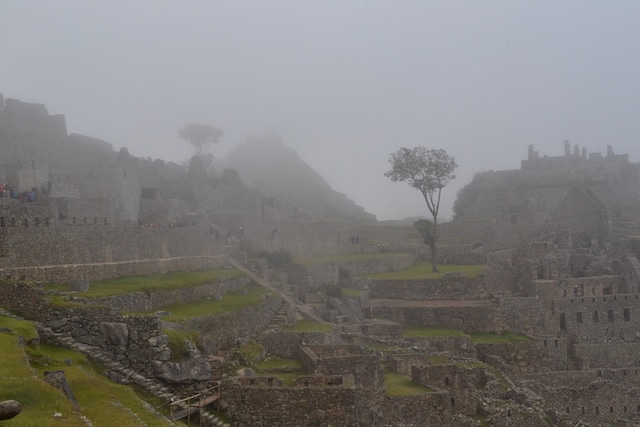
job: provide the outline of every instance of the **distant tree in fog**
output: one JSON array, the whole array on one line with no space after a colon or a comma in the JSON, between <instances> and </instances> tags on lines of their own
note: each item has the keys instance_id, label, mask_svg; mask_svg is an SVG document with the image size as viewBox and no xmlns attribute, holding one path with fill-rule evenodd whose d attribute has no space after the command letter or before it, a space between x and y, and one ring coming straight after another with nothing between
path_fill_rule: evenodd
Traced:
<instances>
[{"instance_id":1,"label":"distant tree in fog","mask_svg":"<svg viewBox=\"0 0 640 427\"><path fill-rule=\"evenodd\" d=\"M411 149L404 147L391 154L389 161L392 167L384 174L394 182L405 181L412 187L420 191L433 218L428 237L424 233L426 229L420 230L426 243L430 246L432 267L433 271L437 271L437 252L436 248L437 232L437 222L442 188L450 181L455 178L455 170L458 166L453 157L449 156L444 149L428 149L424 147L415 147ZM427 224L421 224L424 228Z\"/></svg>"},{"instance_id":2,"label":"distant tree in fog","mask_svg":"<svg viewBox=\"0 0 640 427\"><path fill-rule=\"evenodd\" d=\"M204 163L211 163L213 157L209 152L211 144L218 142L223 135L221 130L208 125L198 124L190 124L178 130L179 137L187 140L192 144L195 150L195 155L199 157Z\"/></svg>"}]
</instances>

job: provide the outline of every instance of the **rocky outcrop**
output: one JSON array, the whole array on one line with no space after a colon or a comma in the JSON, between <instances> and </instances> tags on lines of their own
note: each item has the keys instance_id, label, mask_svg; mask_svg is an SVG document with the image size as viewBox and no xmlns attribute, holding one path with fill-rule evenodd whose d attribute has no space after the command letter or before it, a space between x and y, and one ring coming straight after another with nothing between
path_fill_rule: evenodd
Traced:
<instances>
[{"instance_id":1,"label":"rocky outcrop","mask_svg":"<svg viewBox=\"0 0 640 427\"><path fill-rule=\"evenodd\" d=\"M11 419L17 416L21 411L21 404L14 400L8 400L0 402L0 420L4 420Z\"/></svg>"}]
</instances>

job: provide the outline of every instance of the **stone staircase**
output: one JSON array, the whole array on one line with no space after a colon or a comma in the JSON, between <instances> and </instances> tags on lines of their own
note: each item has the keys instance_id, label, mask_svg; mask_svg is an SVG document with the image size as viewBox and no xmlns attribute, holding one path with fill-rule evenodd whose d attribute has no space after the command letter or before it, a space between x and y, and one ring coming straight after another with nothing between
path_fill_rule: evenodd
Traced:
<instances>
[{"instance_id":1,"label":"stone staircase","mask_svg":"<svg viewBox=\"0 0 640 427\"><path fill-rule=\"evenodd\" d=\"M276 284L275 286L268 280L259 276L235 258L229 258L229 262L237 269L244 272L250 279L267 289L282 296L283 300L292 307L294 307L300 318L305 318L316 321L316 322L328 324L330 322L327 322L318 316L310 305L303 304L292 296L284 293L278 289L283 289L283 287Z\"/></svg>"},{"instance_id":2,"label":"stone staircase","mask_svg":"<svg viewBox=\"0 0 640 427\"><path fill-rule=\"evenodd\" d=\"M123 376L127 382L137 385L146 391L163 400L168 404L172 402L180 400L180 397L174 394L166 387L154 379L147 378L134 370L123 366L118 362L113 360L110 354L103 351L97 347L79 343L71 337L56 333L49 328L37 325L38 332L40 336L46 336L47 341L68 348L81 352L91 359L105 367L109 371L115 372ZM210 412L204 410L199 414L204 425L210 427L232 427L220 419ZM189 410L187 403L178 405L178 409ZM166 420L172 425L179 426L168 419Z\"/></svg>"}]
</instances>

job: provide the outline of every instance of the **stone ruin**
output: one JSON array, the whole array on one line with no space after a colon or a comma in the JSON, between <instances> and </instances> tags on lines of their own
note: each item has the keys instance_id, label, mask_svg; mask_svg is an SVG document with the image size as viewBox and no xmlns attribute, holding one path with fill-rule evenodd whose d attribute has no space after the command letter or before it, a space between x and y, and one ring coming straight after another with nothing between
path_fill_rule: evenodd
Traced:
<instances>
[{"instance_id":1,"label":"stone ruin","mask_svg":"<svg viewBox=\"0 0 640 427\"><path fill-rule=\"evenodd\" d=\"M440 240L451 243L439 251L440 262L454 264L487 264L482 278L468 278L459 273L431 281L374 281L354 278L365 273L401 269L428 255L417 243L407 243L406 235L416 236L411 227L383 227L369 221L306 221L293 207L246 188L237 174L229 171L219 178L173 164L131 157L124 149L117 154L107 142L67 133L63 116L49 116L44 106L0 98L0 146L3 151L0 180L13 188L38 190L35 202L23 204L10 197L0 197L0 271L19 282L1 285L0 306L42 323L41 339L93 352L133 374L156 379L182 397L221 379L211 357L234 348L240 340L257 339L269 354L303 361L306 373L288 387L275 378L251 376L225 379L220 393L237 425L324 425L471 426L479 414L492 425L610 425L616 422L639 423L640 407L638 380L640 340L640 244L636 236L640 234L640 170L624 155L591 153L566 143L564 156L543 157L531 147L519 170L480 173L458 196L456 220L442 224ZM296 255L402 252L406 255L378 260L331 262L274 272L263 265L248 270L272 292L259 307L224 318L194 319L190 327L216 332L203 335L204 355L195 354L189 366L172 366L159 318L122 317L119 312L135 306L161 310L165 301L220 295L240 283L210 284L190 295L129 295L102 301L110 308L56 309L48 306L42 290L22 282L73 283L82 291L92 281L106 278L229 265L261 251L286 250ZM530 337L525 342L475 344L469 337L402 338L402 328L438 326L466 332L517 333ZM383 365L431 391L423 395L390 397L384 394ZM333 333L284 331L274 320L291 321L300 310L333 325ZM326 297L321 290L347 282L363 291L359 297ZM399 348L396 354L366 350L366 342ZM431 357L446 357L446 363L434 363ZM359 236L357 245L349 236Z\"/></svg>"}]
</instances>

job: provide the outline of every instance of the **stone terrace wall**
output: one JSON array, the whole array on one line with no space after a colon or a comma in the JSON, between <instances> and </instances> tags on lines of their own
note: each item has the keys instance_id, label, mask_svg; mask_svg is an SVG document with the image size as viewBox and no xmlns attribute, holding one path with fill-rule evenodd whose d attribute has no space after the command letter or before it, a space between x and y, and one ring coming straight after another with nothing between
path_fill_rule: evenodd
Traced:
<instances>
[{"instance_id":1,"label":"stone terrace wall","mask_svg":"<svg viewBox=\"0 0 640 427\"><path fill-rule=\"evenodd\" d=\"M282 304L283 300L281 295L268 295L265 289L265 300L257 306L252 306L230 312L223 313L218 315L200 318L194 318L187 321L188 326L199 331L202 337L206 353L213 354L236 346L239 338L248 338L257 339L259 332L267 326Z\"/></svg>"},{"instance_id":2,"label":"stone terrace wall","mask_svg":"<svg viewBox=\"0 0 640 427\"><path fill-rule=\"evenodd\" d=\"M461 357L477 357L476 349L469 336L460 336L458 337L430 337L406 338L404 339L412 344L412 345L429 354L440 353L447 353Z\"/></svg>"},{"instance_id":3,"label":"stone terrace wall","mask_svg":"<svg viewBox=\"0 0 640 427\"><path fill-rule=\"evenodd\" d=\"M167 338L162 332L159 319L155 317L119 316L115 310L103 308L81 308L51 307L44 300L44 291L23 283L1 283L0 306L31 320L37 321L43 324L39 331L43 341L53 340L53 334L72 337L78 342L90 347L95 347L112 354L113 359L149 377L154 376L153 363L162 364L170 359L171 353L167 345Z\"/></svg>"},{"instance_id":4,"label":"stone terrace wall","mask_svg":"<svg viewBox=\"0 0 640 427\"><path fill-rule=\"evenodd\" d=\"M386 425L400 426L431 427L447 427L451 425L450 395L446 392L433 392L428 394L412 396L386 397L384 403L383 419Z\"/></svg>"},{"instance_id":5,"label":"stone terrace wall","mask_svg":"<svg viewBox=\"0 0 640 427\"><path fill-rule=\"evenodd\" d=\"M461 299L476 299L487 298L488 294L484 288L484 283L483 279L460 278L449 278L445 277L440 279L420 280L373 280L369 281L369 298L376 299L430 300Z\"/></svg>"},{"instance_id":6,"label":"stone terrace wall","mask_svg":"<svg viewBox=\"0 0 640 427\"><path fill-rule=\"evenodd\" d=\"M85 299L81 297L81 293L76 295L76 301L78 297L83 304L107 306L113 309L132 312L136 312L156 310L165 307L180 304L187 304L203 298L220 295L233 290L238 290L249 283L249 278L239 278L237 279L227 279L204 285L181 288L177 289L159 290L154 290L146 292L139 292L94 299Z\"/></svg>"},{"instance_id":7,"label":"stone terrace wall","mask_svg":"<svg viewBox=\"0 0 640 427\"><path fill-rule=\"evenodd\" d=\"M301 353L300 346L307 345L319 345L326 344L325 340L326 334L319 332L304 332L282 331L276 331L267 334L261 337L260 341L267 353L278 357L285 358L296 359L300 357Z\"/></svg>"},{"instance_id":8,"label":"stone terrace wall","mask_svg":"<svg viewBox=\"0 0 640 427\"><path fill-rule=\"evenodd\" d=\"M229 416L239 425L256 427L293 426L311 426L326 427L333 426L356 427L362 425L358 415L362 413L362 408L358 408L355 388L338 386L332 387L265 387L245 386L226 382L222 387L222 399L229 403Z\"/></svg>"},{"instance_id":9,"label":"stone terrace wall","mask_svg":"<svg viewBox=\"0 0 640 427\"><path fill-rule=\"evenodd\" d=\"M98 263L194 256L209 256L223 253L224 248L215 242L209 232L209 227L203 224L185 227L156 229L123 224L90 224L47 227L7 227L2 230L3 238L0 242L0 254L5 256L0 259L0 267L31 266Z\"/></svg>"},{"instance_id":10,"label":"stone terrace wall","mask_svg":"<svg viewBox=\"0 0 640 427\"><path fill-rule=\"evenodd\" d=\"M444 307L372 307L365 310L366 314L374 318L383 318L410 327L420 327L439 326L462 330L466 332L496 332L501 326L501 321L497 308L489 305L475 306Z\"/></svg>"},{"instance_id":11,"label":"stone terrace wall","mask_svg":"<svg viewBox=\"0 0 640 427\"><path fill-rule=\"evenodd\" d=\"M190 271L221 268L225 266L228 258L225 254L215 256L202 256L161 259L151 259L132 261L102 263L58 265L4 268L0 268L0 274L6 277L13 277L45 283L66 283L71 281L91 279L96 281L128 276L140 276L166 273L172 271Z\"/></svg>"},{"instance_id":12,"label":"stone terrace wall","mask_svg":"<svg viewBox=\"0 0 640 427\"><path fill-rule=\"evenodd\" d=\"M410 267L415 263L417 259L416 255L412 254L399 255L390 253L388 257L372 259L356 260L323 263L315 265L294 265L288 269L289 282L304 286L308 289L312 289L326 285L337 285L339 280L340 270L346 271L352 276L356 276L387 271L397 271L406 269Z\"/></svg>"}]
</instances>

